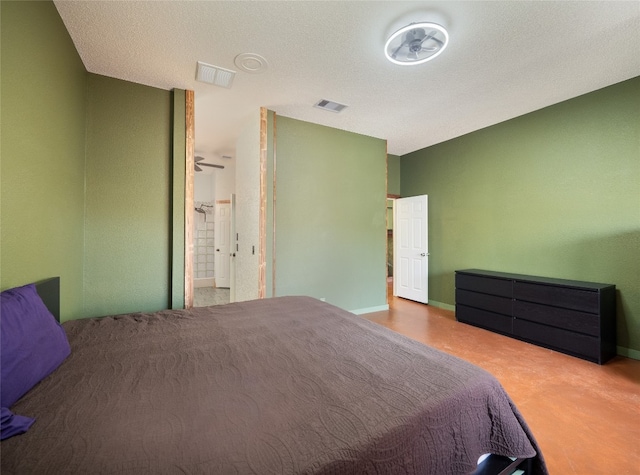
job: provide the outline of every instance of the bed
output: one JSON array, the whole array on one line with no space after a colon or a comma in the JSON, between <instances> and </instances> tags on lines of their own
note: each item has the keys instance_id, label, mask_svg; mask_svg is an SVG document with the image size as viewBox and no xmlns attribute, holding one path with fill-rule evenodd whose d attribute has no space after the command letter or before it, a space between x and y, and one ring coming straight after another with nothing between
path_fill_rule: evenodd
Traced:
<instances>
[{"instance_id":1,"label":"bed","mask_svg":"<svg viewBox=\"0 0 640 475\"><path fill-rule=\"evenodd\" d=\"M367 320L310 297L281 297L211 307L132 314L69 321L62 323L71 351L58 367L10 406L13 414L36 418L27 432L3 440L0 445L2 474L47 473L109 473L132 474L159 473L214 474L454 474L487 473L489 461L506 460L511 468L519 466L532 475L548 473L543 458L525 421L498 381L482 369L393 332ZM480 465L477 459L483 454L496 454Z\"/></svg>"}]
</instances>

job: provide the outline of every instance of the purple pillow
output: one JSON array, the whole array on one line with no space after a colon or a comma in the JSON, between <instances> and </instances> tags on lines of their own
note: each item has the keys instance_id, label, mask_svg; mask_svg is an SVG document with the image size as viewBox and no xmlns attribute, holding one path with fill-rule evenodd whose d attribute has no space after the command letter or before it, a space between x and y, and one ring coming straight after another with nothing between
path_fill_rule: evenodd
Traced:
<instances>
[{"instance_id":1,"label":"purple pillow","mask_svg":"<svg viewBox=\"0 0 640 475\"><path fill-rule=\"evenodd\" d=\"M16 435L21 434L27 431L36 419L23 416L15 415L7 408L1 406L0 419L0 441Z\"/></svg>"},{"instance_id":2,"label":"purple pillow","mask_svg":"<svg viewBox=\"0 0 640 475\"><path fill-rule=\"evenodd\" d=\"M25 286L6 290L0 294L0 323L1 343L0 356L1 366L0 407L8 408L40 381L56 369L70 353L70 347L64 330L48 310L37 293L34 283Z\"/></svg>"}]
</instances>

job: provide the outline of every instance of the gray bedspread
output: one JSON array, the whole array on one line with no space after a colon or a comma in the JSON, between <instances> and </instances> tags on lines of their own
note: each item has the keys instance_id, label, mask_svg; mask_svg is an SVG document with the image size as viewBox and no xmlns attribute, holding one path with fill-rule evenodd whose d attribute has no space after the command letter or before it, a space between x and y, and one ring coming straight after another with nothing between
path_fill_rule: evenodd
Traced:
<instances>
[{"instance_id":1,"label":"gray bedspread","mask_svg":"<svg viewBox=\"0 0 640 475\"><path fill-rule=\"evenodd\" d=\"M37 418L29 432L1 442L2 474L76 473L87 474L109 473L252 474L465 474L474 470L478 457L484 453L534 458L533 473L547 473L543 459L523 419L497 380L481 369L318 300L305 297L284 297L222 306L71 321L64 324L73 351L69 359L13 406L14 413Z\"/></svg>"}]
</instances>

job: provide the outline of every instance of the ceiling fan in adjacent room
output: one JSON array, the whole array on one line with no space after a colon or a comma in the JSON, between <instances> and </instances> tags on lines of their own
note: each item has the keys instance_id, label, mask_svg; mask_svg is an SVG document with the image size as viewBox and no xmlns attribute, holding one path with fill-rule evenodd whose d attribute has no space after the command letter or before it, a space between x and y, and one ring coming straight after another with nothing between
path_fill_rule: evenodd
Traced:
<instances>
[{"instance_id":1,"label":"ceiling fan in adjacent room","mask_svg":"<svg viewBox=\"0 0 640 475\"><path fill-rule=\"evenodd\" d=\"M199 156L195 156L194 159L194 163L195 171L197 172L202 171L201 165L202 166L212 167L215 168L224 169L224 166L215 164L204 163L205 157Z\"/></svg>"}]
</instances>

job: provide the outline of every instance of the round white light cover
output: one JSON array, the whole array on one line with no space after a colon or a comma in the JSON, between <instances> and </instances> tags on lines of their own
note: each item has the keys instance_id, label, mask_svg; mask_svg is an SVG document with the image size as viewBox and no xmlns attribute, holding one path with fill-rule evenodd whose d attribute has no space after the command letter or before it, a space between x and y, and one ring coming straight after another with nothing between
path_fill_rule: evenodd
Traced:
<instances>
[{"instance_id":1,"label":"round white light cover","mask_svg":"<svg viewBox=\"0 0 640 475\"><path fill-rule=\"evenodd\" d=\"M414 65L421 64L433 59L442 53L448 44L449 36L445 28L438 24L430 22L421 22L419 23L413 23L402 28L395 32L387 41L385 45L385 54L388 60L395 64L402 65Z\"/></svg>"}]
</instances>

